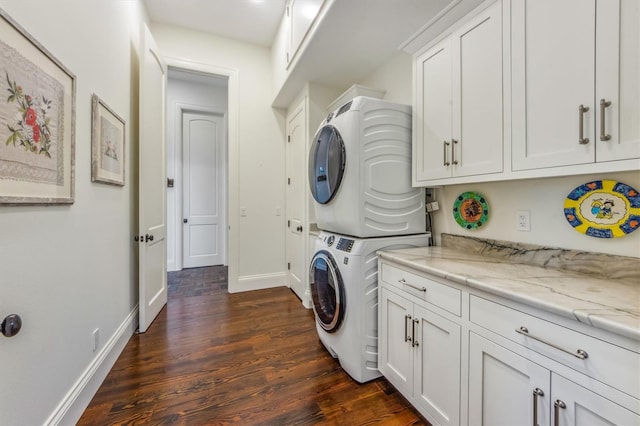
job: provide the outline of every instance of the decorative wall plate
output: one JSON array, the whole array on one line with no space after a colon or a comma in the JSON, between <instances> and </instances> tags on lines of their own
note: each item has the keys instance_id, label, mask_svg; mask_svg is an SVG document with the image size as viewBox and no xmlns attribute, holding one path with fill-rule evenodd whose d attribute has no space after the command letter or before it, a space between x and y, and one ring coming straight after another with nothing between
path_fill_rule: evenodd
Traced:
<instances>
[{"instance_id":1,"label":"decorative wall plate","mask_svg":"<svg viewBox=\"0 0 640 426\"><path fill-rule=\"evenodd\" d=\"M623 183L611 180L597 180L580 185L569 193L565 200L564 207L564 215L568 222L579 232L592 237L605 238L612 238L625 236L640 227L640 193L632 187Z\"/></svg>"},{"instance_id":2,"label":"decorative wall plate","mask_svg":"<svg viewBox=\"0 0 640 426\"><path fill-rule=\"evenodd\" d=\"M476 229L484 226L488 219L489 209L486 199L482 194L475 192L464 192L457 197L454 203L453 210L453 214L456 221L460 226L466 229Z\"/></svg>"}]
</instances>

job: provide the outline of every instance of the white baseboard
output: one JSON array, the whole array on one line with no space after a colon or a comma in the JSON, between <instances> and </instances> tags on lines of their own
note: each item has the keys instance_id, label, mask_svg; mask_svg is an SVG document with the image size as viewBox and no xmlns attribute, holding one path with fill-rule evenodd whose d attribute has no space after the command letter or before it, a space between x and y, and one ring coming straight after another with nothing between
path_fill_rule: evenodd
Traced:
<instances>
[{"instance_id":1,"label":"white baseboard","mask_svg":"<svg viewBox=\"0 0 640 426\"><path fill-rule=\"evenodd\" d=\"M76 424L82 415L112 367L138 326L138 305L136 305L109 340L76 382L46 421L45 425L59 425Z\"/></svg>"},{"instance_id":2,"label":"white baseboard","mask_svg":"<svg viewBox=\"0 0 640 426\"><path fill-rule=\"evenodd\" d=\"M243 276L238 278L238 282L233 285L233 283L228 283L228 288L230 293L234 293L248 291L277 287L286 286L286 275L283 271L282 273L276 273L255 275Z\"/></svg>"}]
</instances>

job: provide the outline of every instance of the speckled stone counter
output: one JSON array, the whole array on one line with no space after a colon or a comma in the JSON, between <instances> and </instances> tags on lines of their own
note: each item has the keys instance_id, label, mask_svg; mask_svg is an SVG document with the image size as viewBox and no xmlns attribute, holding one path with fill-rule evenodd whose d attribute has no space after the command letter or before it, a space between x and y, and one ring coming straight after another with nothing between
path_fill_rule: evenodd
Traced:
<instances>
[{"instance_id":1,"label":"speckled stone counter","mask_svg":"<svg viewBox=\"0 0 640 426\"><path fill-rule=\"evenodd\" d=\"M640 259L504 242L443 235L443 246L406 249L379 252L380 258L463 285L497 295L588 324L595 327L640 341Z\"/></svg>"}]
</instances>

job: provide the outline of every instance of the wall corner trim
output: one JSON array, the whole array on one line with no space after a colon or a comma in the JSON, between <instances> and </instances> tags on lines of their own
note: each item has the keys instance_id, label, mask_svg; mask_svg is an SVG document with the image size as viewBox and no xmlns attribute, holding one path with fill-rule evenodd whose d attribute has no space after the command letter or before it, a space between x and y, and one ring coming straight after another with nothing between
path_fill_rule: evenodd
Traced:
<instances>
[{"instance_id":1,"label":"wall corner trim","mask_svg":"<svg viewBox=\"0 0 640 426\"><path fill-rule=\"evenodd\" d=\"M44 425L76 424L97 391L138 326L138 304L132 310L72 387L46 421Z\"/></svg>"}]
</instances>

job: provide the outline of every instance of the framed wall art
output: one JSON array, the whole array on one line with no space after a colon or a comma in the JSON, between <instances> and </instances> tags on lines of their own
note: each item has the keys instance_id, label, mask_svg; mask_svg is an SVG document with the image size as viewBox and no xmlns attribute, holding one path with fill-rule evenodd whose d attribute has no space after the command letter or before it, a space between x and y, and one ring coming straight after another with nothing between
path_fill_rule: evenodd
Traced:
<instances>
[{"instance_id":1,"label":"framed wall art","mask_svg":"<svg viewBox=\"0 0 640 426\"><path fill-rule=\"evenodd\" d=\"M0 8L0 91L3 95L0 99L0 204L70 204L74 202L75 128L75 106L76 86L75 77L69 70Z\"/></svg>"},{"instance_id":2,"label":"framed wall art","mask_svg":"<svg viewBox=\"0 0 640 426\"><path fill-rule=\"evenodd\" d=\"M92 182L99 182L121 186L125 184L124 170L125 164L125 121L109 108L95 93L92 97Z\"/></svg>"}]
</instances>

